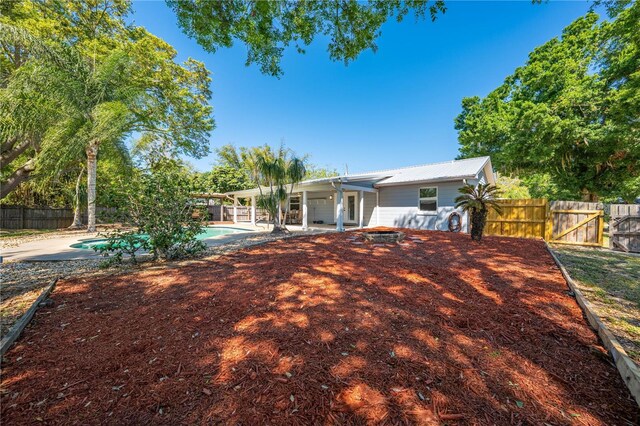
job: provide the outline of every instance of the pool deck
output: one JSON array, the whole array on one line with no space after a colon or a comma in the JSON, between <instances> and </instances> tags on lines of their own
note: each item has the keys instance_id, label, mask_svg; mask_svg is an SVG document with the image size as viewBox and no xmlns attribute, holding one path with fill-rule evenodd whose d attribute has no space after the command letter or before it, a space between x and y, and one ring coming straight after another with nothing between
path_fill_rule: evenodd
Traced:
<instances>
[{"instance_id":1,"label":"pool deck","mask_svg":"<svg viewBox=\"0 0 640 426\"><path fill-rule=\"evenodd\" d=\"M98 259L102 257L92 250L86 249L78 249L70 247L70 245L97 238L101 238L101 236L95 233L88 233L80 237L78 235L33 241L22 244L16 247L1 249L0 254L4 262L60 261L94 259ZM215 246L219 245L242 238L249 232L267 232L266 227L258 227L236 224L221 227L227 228L231 227L247 231L217 236L201 240L209 246Z\"/></svg>"}]
</instances>

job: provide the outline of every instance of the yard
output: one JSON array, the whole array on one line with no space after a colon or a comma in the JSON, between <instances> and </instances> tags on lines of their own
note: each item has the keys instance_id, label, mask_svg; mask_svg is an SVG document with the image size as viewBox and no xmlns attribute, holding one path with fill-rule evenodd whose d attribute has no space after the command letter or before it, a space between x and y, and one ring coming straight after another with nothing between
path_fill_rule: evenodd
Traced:
<instances>
[{"instance_id":1,"label":"yard","mask_svg":"<svg viewBox=\"0 0 640 426\"><path fill-rule=\"evenodd\" d=\"M299 237L265 244L181 266L147 268L129 275L62 280L54 293L55 307L40 310L20 341L7 353L2 376L2 418L15 425L37 422L95 424L101 419L109 423L318 424L408 423L425 424L537 424L632 425L640 421L640 411L588 325L555 264L541 241L494 237L473 244L465 234L408 231L409 238L401 245L374 245L362 242L354 232Z\"/></svg>"},{"instance_id":2,"label":"yard","mask_svg":"<svg viewBox=\"0 0 640 426\"><path fill-rule=\"evenodd\" d=\"M584 294L594 306L598 314L621 343L630 357L640 366L640 256L607 251L579 248L557 247L554 250Z\"/></svg>"}]
</instances>

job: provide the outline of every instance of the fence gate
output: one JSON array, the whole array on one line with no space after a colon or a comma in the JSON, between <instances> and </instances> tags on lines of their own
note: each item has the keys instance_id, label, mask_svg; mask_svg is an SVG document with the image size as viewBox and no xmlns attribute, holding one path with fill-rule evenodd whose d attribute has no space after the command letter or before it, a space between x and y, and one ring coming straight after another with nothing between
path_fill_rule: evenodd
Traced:
<instances>
[{"instance_id":1,"label":"fence gate","mask_svg":"<svg viewBox=\"0 0 640 426\"><path fill-rule=\"evenodd\" d=\"M552 231L548 241L557 244L564 244L590 246L602 246L604 234L604 212L600 203L596 203L569 201L553 201L551 205L550 213L552 218Z\"/></svg>"},{"instance_id":2,"label":"fence gate","mask_svg":"<svg viewBox=\"0 0 640 426\"><path fill-rule=\"evenodd\" d=\"M640 253L640 205L629 205L611 204L611 219L609 225L610 245L612 249L628 252Z\"/></svg>"},{"instance_id":3,"label":"fence gate","mask_svg":"<svg viewBox=\"0 0 640 426\"><path fill-rule=\"evenodd\" d=\"M546 199L507 199L498 201L502 209L501 215L491 209L488 214L484 234L489 235L505 236L527 238L541 238L545 239L550 228L550 225L547 220L548 216L548 203Z\"/></svg>"}]
</instances>

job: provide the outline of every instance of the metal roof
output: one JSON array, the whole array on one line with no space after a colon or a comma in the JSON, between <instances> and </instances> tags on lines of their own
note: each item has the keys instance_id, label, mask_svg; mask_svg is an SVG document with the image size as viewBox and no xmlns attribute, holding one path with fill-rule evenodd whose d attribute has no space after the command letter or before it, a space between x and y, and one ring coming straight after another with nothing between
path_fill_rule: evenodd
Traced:
<instances>
[{"instance_id":1,"label":"metal roof","mask_svg":"<svg viewBox=\"0 0 640 426\"><path fill-rule=\"evenodd\" d=\"M386 184L436 180L447 180L459 178L466 178L475 177L484 167L490 159L489 156L472 158L420 165L401 168L383 170L347 175L342 175L326 178L307 180L300 183L303 184L310 184L341 181L343 182L365 180L379 180L377 184Z\"/></svg>"},{"instance_id":2,"label":"metal roof","mask_svg":"<svg viewBox=\"0 0 640 426\"><path fill-rule=\"evenodd\" d=\"M429 182L471 179L476 178L485 167L489 165L488 173L493 173L490 166L490 156L472 158L420 165L401 168L383 170L325 178L306 180L296 185L296 187L301 187L319 184L339 182L345 184L351 182L366 181L377 187L381 186L405 184L415 182ZM228 194L247 194L258 190L256 189L232 192ZM487 177L491 183L492 178Z\"/></svg>"},{"instance_id":3,"label":"metal roof","mask_svg":"<svg viewBox=\"0 0 640 426\"><path fill-rule=\"evenodd\" d=\"M391 176L378 182L377 185L388 185L427 181L450 180L476 177L490 160L489 157L478 157L474 158L429 164L404 168L394 170Z\"/></svg>"}]
</instances>

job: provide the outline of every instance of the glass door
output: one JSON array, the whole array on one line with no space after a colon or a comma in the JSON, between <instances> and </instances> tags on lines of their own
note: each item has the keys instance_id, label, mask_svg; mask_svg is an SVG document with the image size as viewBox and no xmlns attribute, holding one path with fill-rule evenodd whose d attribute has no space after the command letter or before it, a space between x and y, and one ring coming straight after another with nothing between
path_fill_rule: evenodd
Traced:
<instances>
[{"instance_id":1,"label":"glass door","mask_svg":"<svg viewBox=\"0 0 640 426\"><path fill-rule=\"evenodd\" d=\"M345 196L346 200L345 205L345 213L346 213L344 221L347 223L356 223L356 217L357 193L346 193Z\"/></svg>"}]
</instances>

